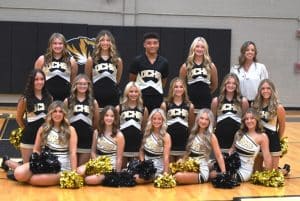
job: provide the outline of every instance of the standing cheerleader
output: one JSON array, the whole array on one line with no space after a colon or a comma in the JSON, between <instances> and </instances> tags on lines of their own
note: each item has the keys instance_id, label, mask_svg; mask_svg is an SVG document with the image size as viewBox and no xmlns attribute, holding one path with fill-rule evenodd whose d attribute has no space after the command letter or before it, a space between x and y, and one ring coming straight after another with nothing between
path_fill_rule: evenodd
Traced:
<instances>
[{"instance_id":1,"label":"standing cheerleader","mask_svg":"<svg viewBox=\"0 0 300 201\"><path fill-rule=\"evenodd\" d=\"M153 110L149 116L146 126L140 150L140 161L148 160L152 160L155 168L157 169L155 176L164 173L168 173L169 169L169 159L171 144L171 138L167 131L166 118L162 109L157 108ZM136 176L136 182L140 184L143 183L151 182L155 179L153 177L149 180L145 180L139 176Z\"/></svg>"},{"instance_id":2,"label":"standing cheerleader","mask_svg":"<svg viewBox=\"0 0 300 201\"><path fill-rule=\"evenodd\" d=\"M212 178L216 177L216 173L214 170L210 175L209 162L209 158L211 151L213 151L217 162L219 166L222 173L225 173L226 171L224 160L216 137L213 133L214 119L212 112L208 109L205 108L200 110L196 118L194 127L193 127L190 135L188 141L185 154L183 159L186 160L189 156L199 162L199 166L200 173L192 172L178 172L174 175L178 184L195 184L207 182L210 177Z\"/></svg>"},{"instance_id":3,"label":"standing cheerleader","mask_svg":"<svg viewBox=\"0 0 300 201\"><path fill-rule=\"evenodd\" d=\"M77 139L77 135L75 129L69 124L63 102L59 101L55 101L49 106L49 110L46 119L45 123L39 128L34 145L33 152L41 153L42 149L46 147L50 150L50 152L56 156L61 165L61 171L66 170L76 170L77 164L76 151ZM25 182L35 186L45 186L58 185L60 178L60 173L49 173L33 174L32 164L31 163L26 163L16 168L14 174L16 179L21 182ZM43 169L46 167L42 167Z\"/></svg>"},{"instance_id":4,"label":"standing cheerleader","mask_svg":"<svg viewBox=\"0 0 300 201\"><path fill-rule=\"evenodd\" d=\"M118 85L121 79L123 68L123 64L122 60L118 55L117 49L114 37L110 32L106 30L102 30L98 35L96 39L95 46L92 56L88 58L85 67L85 72L91 79L93 83L94 96L98 103L101 108L103 108L108 105L112 105L115 106L119 104L119 90Z\"/></svg>"},{"instance_id":5,"label":"standing cheerleader","mask_svg":"<svg viewBox=\"0 0 300 201\"><path fill-rule=\"evenodd\" d=\"M122 167L122 159L125 143L124 136L119 130L119 115L116 110L113 106L107 106L101 111L99 125L99 129L95 130L93 137L91 156L92 159L95 159L100 156L107 156L110 160L113 167L117 172L120 172ZM85 177L85 183L89 185L97 185L102 184L105 177L104 174L94 174ZM77 168L77 172L81 175L85 175L86 169L86 165L83 165Z\"/></svg>"},{"instance_id":6,"label":"standing cheerleader","mask_svg":"<svg viewBox=\"0 0 300 201\"><path fill-rule=\"evenodd\" d=\"M99 110L97 101L93 97L91 80L84 74L80 74L75 77L74 81L71 88L71 96L63 101L68 108L69 120L71 124L75 129L77 133L78 137L77 152L78 165L82 165L90 159L91 148L92 144L93 132L94 128L97 128L97 124L99 120L99 114L98 110Z\"/></svg>"},{"instance_id":7,"label":"standing cheerleader","mask_svg":"<svg viewBox=\"0 0 300 201\"><path fill-rule=\"evenodd\" d=\"M167 101L162 103L161 108L166 112L167 122L168 127L166 131L170 134L172 143L171 150L171 154L170 161L172 162L176 161L183 156L185 149L188 137L189 131L189 127L191 127L194 122L194 106L190 102L188 98L186 86L183 80L177 77L171 81L171 82Z\"/></svg>"},{"instance_id":8,"label":"standing cheerleader","mask_svg":"<svg viewBox=\"0 0 300 201\"><path fill-rule=\"evenodd\" d=\"M219 97L214 98L211 105L211 109L217 120L215 133L217 137L220 147L222 151L227 152L232 145L234 139L235 133L239 130L242 116L246 111L249 107L247 99L241 96L238 77L235 74L229 73L224 78L220 88L220 93Z\"/></svg>"},{"instance_id":9,"label":"standing cheerleader","mask_svg":"<svg viewBox=\"0 0 300 201\"><path fill-rule=\"evenodd\" d=\"M17 108L16 120L20 128L24 129L21 139L20 149L23 163L27 163L32 153L37 132L40 126L44 123L47 112L48 107L52 101L52 98L45 86L45 82L46 78L44 72L38 69L34 69L30 74L27 81L26 87L23 94L19 100ZM2 161L2 165L1 167L7 171L9 168L14 169L21 164L10 160L8 156L4 156Z\"/></svg>"},{"instance_id":10,"label":"standing cheerleader","mask_svg":"<svg viewBox=\"0 0 300 201\"><path fill-rule=\"evenodd\" d=\"M35 63L35 68L43 70L46 76L46 88L48 89L54 100L60 100L62 101L69 96L71 84L73 80L77 74L78 70L78 66L74 58L72 58L68 52L66 47L67 45L65 37L59 33L53 33L49 39L48 46L46 53L38 58Z\"/></svg>"},{"instance_id":11,"label":"standing cheerleader","mask_svg":"<svg viewBox=\"0 0 300 201\"><path fill-rule=\"evenodd\" d=\"M179 74L182 79L186 80L188 89L188 94L191 101L194 105L196 114L201 108L210 108L211 101L212 99L211 94L217 89L218 85L218 78L217 69L213 62L212 63L209 53L207 41L202 37L195 38L190 47L189 54L187 58L185 63L181 66Z\"/></svg>"},{"instance_id":12,"label":"standing cheerleader","mask_svg":"<svg viewBox=\"0 0 300 201\"><path fill-rule=\"evenodd\" d=\"M120 129L124 136L125 140L125 146L123 158L123 166L127 165L127 162L139 156L139 149L141 145L141 141L143 136L142 133L148 116L148 112L147 108L143 106L142 96L139 88L136 83L131 81L126 86L124 92L123 98L121 104L116 107L116 109L120 115Z\"/></svg>"},{"instance_id":13,"label":"standing cheerleader","mask_svg":"<svg viewBox=\"0 0 300 201\"><path fill-rule=\"evenodd\" d=\"M253 106L254 110L255 109L259 112L265 132L269 139L269 147L272 157L272 169L278 169L280 155L281 155L280 139L284 136L285 124L285 110L283 106L279 102L277 92L274 83L268 79L263 79L259 85L258 89L258 93L256 97ZM258 160L257 159L258 165L258 169L262 169L262 161L260 156Z\"/></svg>"}]
</instances>

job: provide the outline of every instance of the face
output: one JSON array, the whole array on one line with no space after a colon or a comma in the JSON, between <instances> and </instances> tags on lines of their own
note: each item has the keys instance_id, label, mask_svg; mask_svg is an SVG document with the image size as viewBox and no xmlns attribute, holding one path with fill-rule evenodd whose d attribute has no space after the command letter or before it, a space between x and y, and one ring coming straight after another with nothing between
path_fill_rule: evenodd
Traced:
<instances>
[{"instance_id":1,"label":"face","mask_svg":"<svg viewBox=\"0 0 300 201\"><path fill-rule=\"evenodd\" d=\"M152 123L153 128L159 128L161 127L163 122L163 118L161 114L158 112L156 112L152 117L151 121Z\"/></svg>"},{"instance_id":2,"label":"face","mask_svg":"<svg viewBox=\"0 0 300 201\"><path fill-rule=\"evenodd\" d=\"M114 114L112 110L111 109L107 110L107 111L104 116L104 121L105 125L110 126L113 124L114 120Z\"/></svg>"},{"instance_id":3,"label":"face","mask_svg":"<svg viewBox=\"0 0 300 201\"><path fill-rule=\"evenodd\" d=\"M255 51L256 53L255 48L253 44L251 44L246 48L245 55L246 59L249 60L253 60L255 56Z\"/></svg>"},{"instance_id":4,"label":"face","mask_svg":"<svg viewBox=\"0 0 300 201\"><path fill-rule=\"evenodd\" d=\"M139 97L139 92L137 88L138 87L132 86L129 90L128 94L128 98L133 101L137 101Z\"/></svg>"},{"instance_id":5,"label":"face","mask_svg":"<svg viewBox=\"0 0 300 201\"><path fill-rule=\"evenodd\" d=\"M42 90L42 89L44 86L45 82L44 78L42 74L38 72L35 77L34 82L34 89L37 90Z\"/></svg>"},{"instance_id":6,"label":"face","mask_svg":"<svg viewBox=\"0 0 300 201\"><path fill-rule=\"evenodd\" d=\"M102 50L109 50L111 46L111 40L108 35L105 35L101 38L103 39L100 39L99 43Z\"/></svg>"},{"instance_id":7,"label":"face","mask_svg":"<svg viewBox=\"0 0 300 201\"><path fill-rule=\"evenodd\" d=\"M203 113L200 117L198 122L199 128L205 129L209 127L210 122L209 117L207 113Z\"/></svg>"},{"instance_id":8,"label":"face","mask_svg":"<svg viewBox=\"0 0 300 201\"><path fill-rule=\"evenodd\" d=\"M154 38L148 38L150 39L146 39L144 42L144 46L146 53L152 54L156 54L158 52L159 46L159 40Z\"/></svg>"},{"instance_id":9,"label":"face","mask_svg":"<svg viewBox=\"0 0 300 201\"><path fill-rule=\"evenodd\" d=\"M268 84L270 83L264 82L261 87L261 92L260 90L261 96L265 99L270 99L270 98L272 94L271 86Z\"/></svg>"},{"instance_id":10,"label":"face","mask_svg":"<svg viewBox=\"0 0 300 201\"><path fill-rule=\"evenodd\" d=\"M205 52L205 46L203 42L202 41L198 41L194 49L194 54L197 56L203 56Z\"/></svg>"},{"instance_id":11,"label":"face","mask_svg":"<svg viewBox=\"0 0 300 201\"><path fill-rule=\"evenodd\" d=\"M249 131L251 128L251 130L256 128L257 121L252 113L246 113L245 115L244 122L245 120L245 124Z\"/></svg>"},{"instance_id":12,"label":"face","mask_svg":"<svg viewBox=\"0 0 300 201\"><path fill-rule=\"evenodd\" d=\"M54 38L54 39L51 44L52 45L52 49L54 53L58 54L62 53L62 52L64 48L64 44L62 40L58 38Z\"/></svg>"},{"instance_id":13,"label":"face","mask_svg":"<svg viewBox=\"0 0 300 201\"><path fill-rule=\"evenodd\" d=\"M236 89L236 83L234 78L230 77L227 79L227 81L225 85L226 92L234 92Z\"/></svg>"},{"instance_id":14,"label":"face","mask_svg":"<svg viewBox=\"0 0 300 201\"><path fill-rule=\"evenodd\" d=\"M184 92L184 86L182 82L180 81L176 81L174 85L173 91L173 95L176 96L182 96Z\"/></svg>"},{"instance_id":15,"label":"face","mask_svg":"<svg viewBox=\"0 0 300 201\"><path fill-rule=\"evenodd\" d=\"M62 122L63 118L64 118L64 114L62 108L58 107L57 106L53 112L52 111L51 117L54 123L58 123Z\"/></svg>"},{"instance_id":16,"label":"face","mask_svg":"<svg viewBox=\"0 0 300 201\"><path fill-rule=\"evenodd\" d=\"M88 81L87 81L83 78L81 78L81 80L80 78L76 84L76 88L78 93L86 93L86 92L88 88Z\"/></svg>"}]
</instances>

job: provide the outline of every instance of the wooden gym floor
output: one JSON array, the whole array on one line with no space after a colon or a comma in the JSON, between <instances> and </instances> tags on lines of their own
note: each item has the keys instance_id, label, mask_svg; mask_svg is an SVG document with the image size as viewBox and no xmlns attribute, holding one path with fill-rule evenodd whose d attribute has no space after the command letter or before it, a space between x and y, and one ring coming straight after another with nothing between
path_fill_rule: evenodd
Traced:
<instances>
[{"instance_id":1,"label":"wooden gym floor","mask_svg":"<svg viewBox=\"0 0 300 201\"><path fill-rule=\"evenodd\" d=\"M176 186L175 188L167 189L154 188L153 184L141 185L130 188L115 188L98 186L94 187L89 186L85 186L79 189L60 189L59 186L49 187L34 187L29 185L16 182L6 179L6 175L1 168L0 173L0 200L7 201L36 201L73 201L77 200L88 201L116 201L120 200L125 201L132 201L136 200L151 201L161 200L168 201L178 201L221 200L233 200L234 197L270 196L277 197L291 195L300 195L300 166L298 156L300 156L300 139L298 135L300 130L300 111L288 111L287 114L286 136L288 136L289 144L288 152L280 161L280 167L287 162L291 165L291 174L286 178L284 187L277 188L260 186L249 183L242 183L240 186L233 189L218 189L213 187L211 183L194 185ZM0 113L14 113L16 109L12 108L0 108ZM268 200L272 200L272 198L268 198ZM285 201L287 198L283 198Z\"/></svg>"}]
</instances>

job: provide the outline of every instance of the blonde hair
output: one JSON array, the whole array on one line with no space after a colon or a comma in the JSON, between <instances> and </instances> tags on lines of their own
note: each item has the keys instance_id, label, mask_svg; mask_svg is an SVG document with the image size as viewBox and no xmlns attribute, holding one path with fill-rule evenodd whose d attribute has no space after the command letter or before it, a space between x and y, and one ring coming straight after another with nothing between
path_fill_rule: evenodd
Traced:
<instances>
[{"instance_id":1,"label":"blonde hair","mask_svg":"<svg viewBox=\"0 0 300 201\"><path fill-rule=\"evenodd\" d=\"M54 123L52 117L52 113L54 113L56 109L56 108L60 108L62 110L63 114L63 119L61 123L60 122L59 143L61 144L65 144L70 138L70 124L67 118L67 114L65 106L63 102L61 101L55 101L51 103L48 108L48 112L46 116L45 123L43 124L42 141L42 145L46 145L47 143L47 138L50 132L54 126Z\"/></svg>"},{"instance_id":2,"label":"blonde hair","mask_svg":"<svg viewBox=\"0 0 300 201\"><path fill-rule=\"evenodd\" d=\"M129 100L128 96L129 92L132 87L136 87L137 91L138 89L139 96L137 100L137 108L140 110L144 109L143 108L143 103L141 91L139 87L136 83L137 82L130 81L125 87L123 95L121 102L122 107L125 109L127 109L129 107L128 104Z\"/></svg>"},{"instance_id":3,"label":"blonde hair","mask_svg":"<svg viewBox=\"0 0 300 201\"><path fill-rule=\"evenodd\" d=\"M245 123L247 113L248 114L252 114L256 121L256 126L255 131L258 133L263 133L264 131L259 114L254 108L249 108L244 115L241 122L241 126L239 131L238 132L239 136L241 136L248 132L248 129Z\"/></svg>"},{"instance_id":4,"label":"blonde hair","mask_svg":"<svg viewBox=\"0 0 300 201\"><path fill-rule=\"evenodd\" d=\"M173 103L174 99L174 89L176 82L181 82L182 86L183 84L184 92L182 97L182 101L185 103L190 103L190 102L187 92L187 87L184 81L182 81L184 80L178 77L176 77L171 80L168 94L167 100L169 103Z\"/></svg>"}]
</instances>

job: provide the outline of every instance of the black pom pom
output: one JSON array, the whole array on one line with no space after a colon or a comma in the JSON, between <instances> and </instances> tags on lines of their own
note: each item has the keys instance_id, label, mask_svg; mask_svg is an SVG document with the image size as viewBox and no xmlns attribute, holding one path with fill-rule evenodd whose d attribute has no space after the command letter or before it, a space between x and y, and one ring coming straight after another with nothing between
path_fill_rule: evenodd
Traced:
<instances>
[{"instance_id":1,"label":"black pom pom","mask_svg":"<svg viewBox=\"0 0 300 201\"><path fill-rule=\"evenodd\" d=\"M219 188L223 188L228 189L241 185L232 177L230 176L232 175L226 174L218 174L216 178L212 179L212 183L214 187Z\"/></svg>"},{"instance_id":2,"label":"black pom pom","mask_svg":"<svg viewBox=\"0 0 300 201\"><path fill-rule=\"evenodd\" d=\"M127 171L134 175L137 174L138 174L140 178L147 180L149 180L154 177L155 174L157 170L154 166L153 161L151 160L147 160L141 161L137 160L133 160L128 164Z\"/></svg>"},{"instance_id":3,"label":"black pom pom","mask_svg":"<svg viewBox=\"0 0 300 201\"><path fill-rule=\"evenodd\" d=\"M105 177L102 184L105 186L116 187L132 187L136 185L136 184L135 180L132 174L126 171L122 171L124 172L114 172L104 173Z\"/></svg>"}]
</instances>

